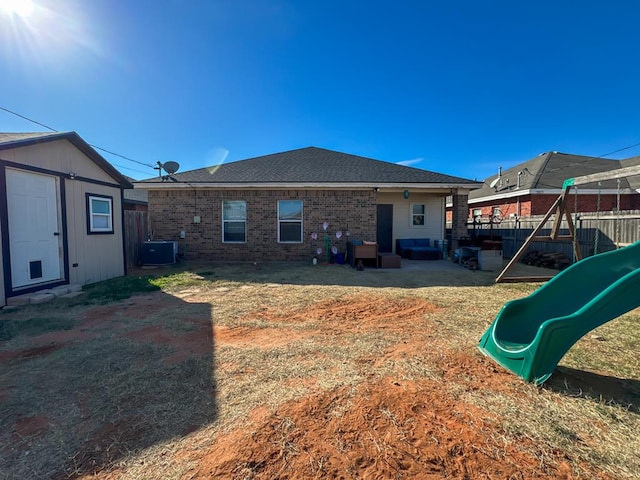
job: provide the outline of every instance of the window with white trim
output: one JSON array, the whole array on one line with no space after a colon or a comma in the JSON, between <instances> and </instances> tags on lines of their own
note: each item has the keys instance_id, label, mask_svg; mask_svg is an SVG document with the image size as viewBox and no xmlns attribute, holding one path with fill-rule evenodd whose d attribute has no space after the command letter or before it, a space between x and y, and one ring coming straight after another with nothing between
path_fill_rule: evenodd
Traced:
<instances>
[{"instance_id":1,"label":"window with white trim","mask_svg":"<svg viewBox=\"0 0 640 480\"><path fill-rule=\"evenodd\" d=\"M113 233L113 202L112 197L92 194L86 194L87 202L87 234L109 234Z\"/></svg>"},{"instance_id":2,"label":"window with white trim","mask_svg":"<svg viewBox=\"0 0 640 480\"><path fill-rule=\"evenodd\" d=\"M278 243L302 243L303 233L303 202L300 200L278 200Z\"/></svg>"},{"instance_id":3,"label":"window with white trim","mask_svg":"<svg viewBox=\"0 0 640 480\"><path fill-rule=\"evenodd\" d=\"M472 214L473 218L480 217L482 216L482 208L476 208L474 209Z\"/></svg>"},{"instance_id":4,"label":"window with white trim","mask_svg":"<svg viewBox=\"0 0 640 480\"><path fill-rule=\"evenodd\" d=\"M424 204L412 204L412 226L416 227L420 227L425 226L425 217L426 209Z\"/></svg>"},{"instance_id":5,"label":"window with white trim","mask_svg":"<svg viewBox=\"0 0 640 480\"><path fill-rule=\"evenodd\" d=\"M246 201L223 201L222 204L222 238L224 243L246 243Z\"/></svg>"}]
</instances>

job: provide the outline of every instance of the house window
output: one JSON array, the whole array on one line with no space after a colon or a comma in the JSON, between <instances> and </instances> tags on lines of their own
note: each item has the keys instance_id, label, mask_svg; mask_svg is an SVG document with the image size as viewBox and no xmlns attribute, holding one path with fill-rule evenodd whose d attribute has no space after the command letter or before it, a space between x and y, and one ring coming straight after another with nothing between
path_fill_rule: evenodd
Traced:
<instances>
[{"instance_id":1,"label":"house window","mask_svg":"<svg viewBox=\"0 0 640 480\"><path fill-rule=\"evenodd\" d=\"M473 218L482 217L482 208L475 208L474 210L473 208L472 214Z\"/></svg>"},{"instance_id":2,"label":"house window","mask_svg":"<svg viewBox=\"0 0 640 480\"><path fill-rule=\"evenodd\" d=\"M303 203L299 200L280 200L278 203L278 243L301 243L303 238L302 233L302 215Z\"/></svg>"},{"instance_id":3,"label":"house window","mask_svg":"<svg viewBox=\"0 0 640 480\"><path fill-rule=\"evenodd\" d=\"M114 232L113 227L113 222L112 197L90 194L86 194L87 204L87 234L111 234Z\"/></svg>"},{"instance_id":4,"label":"house window","mask_svg":"<svg viewBox=\"0 0 640 480\"><path fill-rule=\"evenodd\" d=\"M425 204L412 204L412 226L425 226Z\"/></svg>"},{"instance_id":5,"label":"house window","mask_svg":"<svg viewBox=\"0 0 640 480\"><path fill-rule=\"evenodd\" d=\"M222 224L223 232L223 243L242 243L246 242L246 201L222 201L223 220Z\"/></svg>"}]
</instances>

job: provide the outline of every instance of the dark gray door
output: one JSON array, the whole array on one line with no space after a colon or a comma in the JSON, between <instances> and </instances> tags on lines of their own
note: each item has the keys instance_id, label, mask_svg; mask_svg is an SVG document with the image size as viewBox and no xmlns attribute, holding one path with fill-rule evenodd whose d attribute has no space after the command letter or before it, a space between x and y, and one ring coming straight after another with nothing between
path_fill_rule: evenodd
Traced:
<instances>
[{"instance_id":1,"label":"dark gray door","mask_svg":"<svg viewBox=\"0 0 640 480\"><path fill-rule=\"evenodd\" d=\"M393 204L377 204L377 234L378 252L392 252L392 236L393 214Z\"/></svg>"}]
</instances>

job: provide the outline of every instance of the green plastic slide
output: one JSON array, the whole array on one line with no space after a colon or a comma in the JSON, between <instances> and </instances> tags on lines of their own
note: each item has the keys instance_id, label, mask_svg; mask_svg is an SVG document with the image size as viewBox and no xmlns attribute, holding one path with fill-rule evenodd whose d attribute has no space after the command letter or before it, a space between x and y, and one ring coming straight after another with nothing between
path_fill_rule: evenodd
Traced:
<instances>
[{"instance_id":1,"label":"green plastic slide","mask_svg":"<svg viewBox=\"0 0 640 480\"><path fill-rule=\"evenodd\" d=\"M498 363L528 381L540 384L548 379L563 356L585 334L599 326L635 308L640 306L640 241L629 246L586 258L568 267L527 297L507 302L479 341L479 349Z\"/></svg>"}]
</instances>

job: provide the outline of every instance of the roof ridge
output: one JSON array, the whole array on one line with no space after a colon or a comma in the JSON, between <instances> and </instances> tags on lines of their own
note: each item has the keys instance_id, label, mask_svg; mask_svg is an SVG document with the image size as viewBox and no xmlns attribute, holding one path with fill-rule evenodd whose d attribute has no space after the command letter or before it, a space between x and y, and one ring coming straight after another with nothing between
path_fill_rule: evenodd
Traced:
<instances>
[{"instance_id":1,"label":"roof ridge","mask_svg":"<svg viewBox=\"0 0 640 480\"><path fill-rule=\"evenodd\" d=\"M537 188L539 183L540 179L545 171L547 166L549 163L554 152L550 151L545 153L546 157L536 172L530 188Z\"/></svg>"},{"instance_id":2,"label":"roof ridge","mask_svg":"<svg viewBox=\"0 0 640 480\"><path fill-rule=\"evenodd\" d=\"M326 183L356 183L360 182L376 184L393 183L460 183L476 185L478 182L463 178L362 156L319 147L304 147L283 152L269 154L197 169L183 171L172 176L178 181L206 183L210 182L235 183L233 182L264 184L271 182L280 182L291 183L302 182L311 184ZM154 182L156 178L149 178L144 182Z\"/></svg>"}]
</instances>

